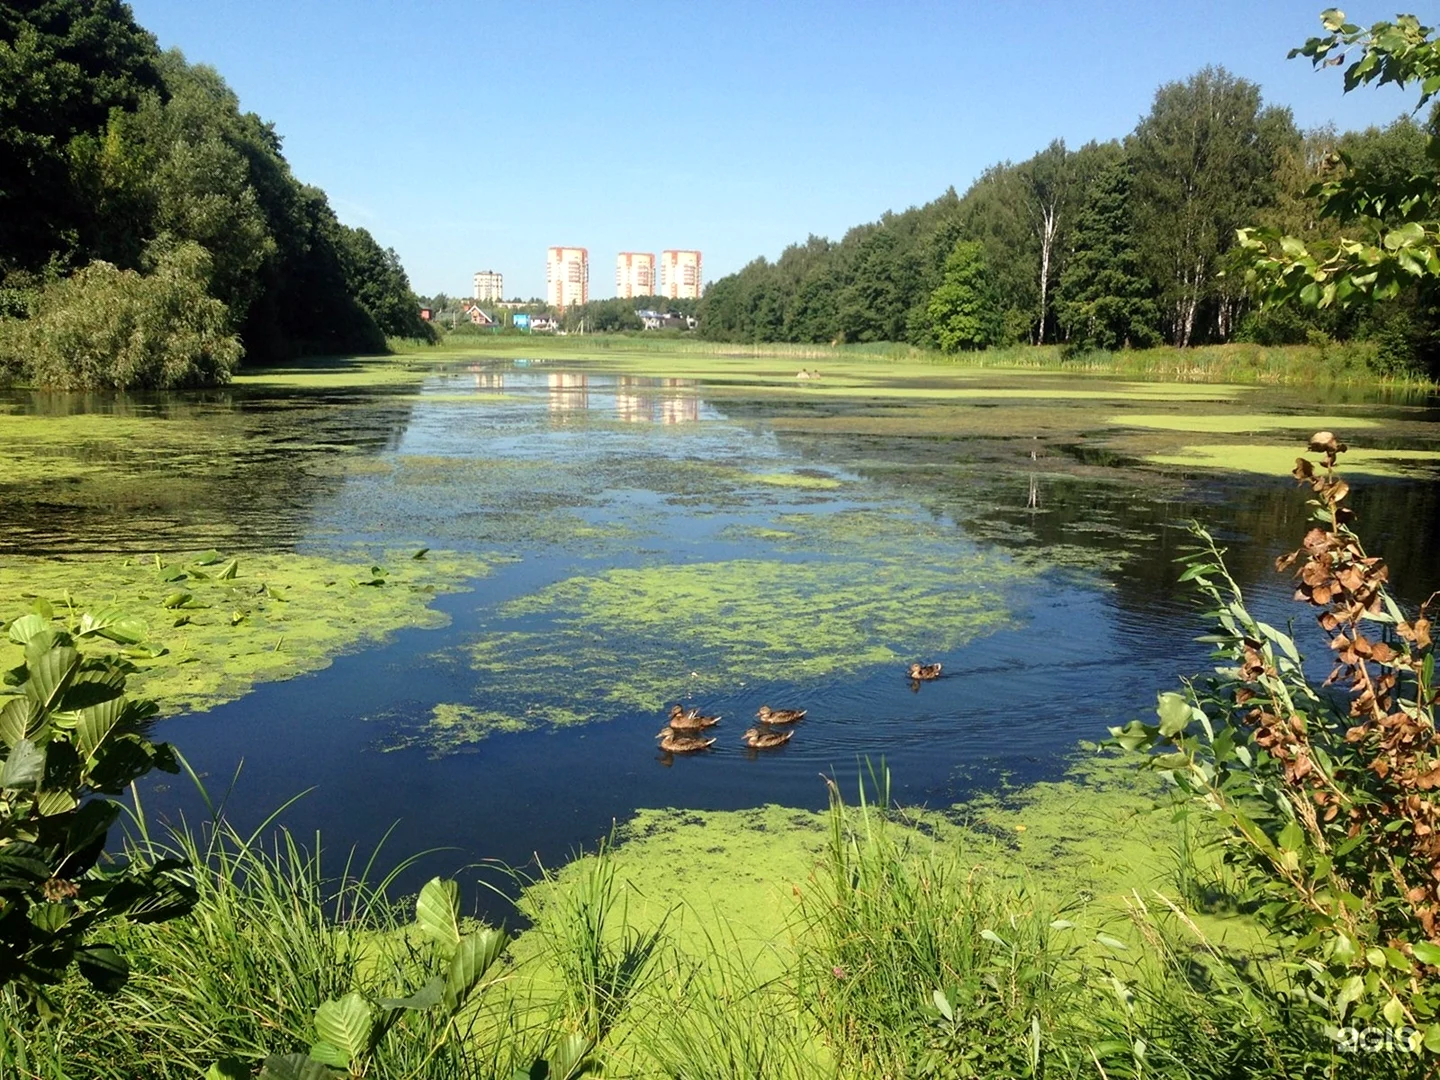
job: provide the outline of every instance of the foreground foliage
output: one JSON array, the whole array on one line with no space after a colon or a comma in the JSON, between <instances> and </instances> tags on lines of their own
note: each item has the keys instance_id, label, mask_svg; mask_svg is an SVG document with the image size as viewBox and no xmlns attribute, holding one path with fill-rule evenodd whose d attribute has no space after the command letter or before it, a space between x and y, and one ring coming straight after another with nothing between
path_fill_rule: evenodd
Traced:
<instances>
[{"instance_id":1,"label":"foreground foliage","mask_svg":"<svg viewBox=\"0 0 1440 1080\"><path fill-rule=\"evenodd\" d=\"M1330 1025L1385 1025L1410 1047L1440 1054L1440 886L1440 838L1433 790L1440 785L1440 760L1434 749L1437 692L1428 599L1415 614L1404 612L1389 591L1384 560L1365 551L1345 501L1350 489L1334 468L1345 447L1329 432L1319 432L1309 446L1322 460L1297 459L1295 476L1314 490L1313 521L1300 549L1278 560L1277 570L1296 569L1296 598L1313 607L1334 655L1333 669L1321 687L1310 682L1294 638L1253 616L1210 534L1197 529L1201 543L1184 572L1210 604L1218 666L1213 677L1160 696L1157 725L1133 724L1114 733L1124 746L1165 750L1153 759L1231 839L1227 854L1245 876L1247 901L1294 955L1298 993L1317 1003Z\"/></svg>"}]
</instances>

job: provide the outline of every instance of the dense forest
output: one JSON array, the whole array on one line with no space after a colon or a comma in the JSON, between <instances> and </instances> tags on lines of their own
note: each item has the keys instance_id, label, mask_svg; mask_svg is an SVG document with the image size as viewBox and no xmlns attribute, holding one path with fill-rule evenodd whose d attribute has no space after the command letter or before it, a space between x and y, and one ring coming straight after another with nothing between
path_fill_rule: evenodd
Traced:
<instances>
[{"instance_id":1,"label":"dense forest","mask_svg":"<svg viewBox=\"0 0 1440 1080\"><path fill-rule=\"evenodd\" d=\"M223 380L241 357L260 364L309 353L384 352L386 336L429 335L399 258L365 231L341 224L322 192L292 175L273 126L246 111L218 73L160 48L120 0L48 0L0 4L0 377L59 386L194 385Z\"/></svg>"},{"instance_id":2,"label":"dense forest","mask_svg":"<svg viewBox=\"0 0 1440 1080\"><path fill-rule=\"evenodd\" d=\"M786 249L774 263L762 257L709 286L701 306L701 334L717 340L835 343L890 341L952 351L1013 343L1062 344L1077 350L1244 341L1272 344L1358 340L1373 342L1374 365L1382 371L1432 366L1440 321L1433 286L1414 284L1393 304L1349 310L1258 309L1248 298L1235 232L1247 226L1270 227L1312 243L1337 239L1347 227L1321 215L1310 189L1351 169L1398 183L1437 171L1425 151L1430 129L1408 116L1367 131L1298 130L1289 109L1264 104L1259 87L1218 67L1158 89L1150 111L1125 138L1073 148L1058 139L1024 162L992 165L961 196L952 188L930 203L850 229L839 242L813 236Z\"/></svg>"}]
</instances>

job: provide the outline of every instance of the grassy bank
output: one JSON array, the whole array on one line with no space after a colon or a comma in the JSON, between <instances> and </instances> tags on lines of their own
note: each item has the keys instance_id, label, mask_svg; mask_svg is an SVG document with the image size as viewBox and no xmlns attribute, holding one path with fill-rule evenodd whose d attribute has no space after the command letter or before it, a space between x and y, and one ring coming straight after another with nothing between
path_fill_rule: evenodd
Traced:
<instances>
[{"instance_id":1,"label":"grassy bank","mask_svg":"<svg viewBox=\"0 0 1440 1080\"><path fill-rule=\"evenodd\" d=\"M1162 790L1120 765L1087 766L1065 781L942 813L907 814L870 797L848 807L835 787L829 813L773 808L734 814L645 813L625 830L622 844L531 883L519 904L534 926L516 938L447 1038L424 1014L409 1015L380 1045L371 1073L388 1077L507 1076L579 1035L607 1075L633 1077L1130 1077L1339 1076L1347 1062L1325 1035L1287 1003L1285 974L1252 924L1226 904L1224 875L1210 851L1179 839ZM411 922L412 906L385 899L382 881L364 882L359 861L333 868L290 838L241 837L224 829L162 839L137 829L131 855L146 859L179 853L198 866L199 905L189 919L114 931L137 966L130 984L116 997L97 997L76 981L61 988L59 1017L42 1026L9 1011L0 1038L0 1067L15 1077L193 1077L223 1057L253 1069L268 1052L307 1052L319 1003L357 989L374 999L403 997L424 981L435 959ZM1366 1076L1401 1076L1404 1061L1372 1054Z\"/></svg>"},{"instance_id":2,"label":"grassy bank","mask_svg":"<svg viewBox=\"0 0 1440 1080\"><path fill-rule=\"evenodd\" d=\"M627 357L667 356L774 359L810 365L852 361L929 364L963 368L1086 373L1148 379L1283 385L1378 385L1402 389L1432 390L1435 380L1413 373L1381 369L1373 346L1359 344L1271 346L1237 343L1181 349L1167 345L1145 350L1095 351L1069 356L1061 346L1008 346L969 353L947 354L896 343L821 345L710 342L688 337L636 334L451 336L432 349L400 348L397 355L408 358L456 353L514 357Z\"/></svg>"}]
</instances>

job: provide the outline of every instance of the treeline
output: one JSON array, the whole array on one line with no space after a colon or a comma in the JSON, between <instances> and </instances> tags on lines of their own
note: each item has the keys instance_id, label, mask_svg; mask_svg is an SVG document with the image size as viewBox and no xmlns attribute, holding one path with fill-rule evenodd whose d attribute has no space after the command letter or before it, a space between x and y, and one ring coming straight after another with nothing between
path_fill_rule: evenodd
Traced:
<instances>
[{"instance_id":1,"label":"treeline","mask_svg":"<svg viewBox=\"0 0 1440 1080\"><path fill-rule=\"evenodd\" d=\"M709 286L700 307L701 335L719 340L836 343L890 341L949 351L1015 343L1062 344L1078 350L1249 341L1271 344L1360 340L1373 342L1373 361L1379 370L1411 369L1432 361L1440 319L1433 290L1415 286L1400 303L1349 313L1258 310L1248 301L1234 234L1242 226L1272 226L1306 239L1338 238L1342 226L1320 217L1307 189L1353 163L1398 179L1437 170L1425 153L1427 131L1407 116L1382 129L1299 131L1289 110L1263 104L1259 87L1217 67L1159 88L1150 111L1126 138L1072 149L1059 139L1025 162L993 165L961 196L952 188L933 202L853 228L838 242L814 236L787 248L774 263L762 258Z\"/></svg>"},{"instance_id":2,"label":"treeline","mask_svg":"<svg viewBox=\"0 0 1440 1080\"><path fill-rule=\"evenodd\" d=\"M0 2L0 378L64 386L193 385L223 380L242 355L259 364L312 353L384 352L386 336L429 336L399 257L363 230L342 225L320 189L300 183L291 173L273 125L246 111L218 73L160 49L120 0L48 0L42 3Z\"/></svg>"}]
</instances>

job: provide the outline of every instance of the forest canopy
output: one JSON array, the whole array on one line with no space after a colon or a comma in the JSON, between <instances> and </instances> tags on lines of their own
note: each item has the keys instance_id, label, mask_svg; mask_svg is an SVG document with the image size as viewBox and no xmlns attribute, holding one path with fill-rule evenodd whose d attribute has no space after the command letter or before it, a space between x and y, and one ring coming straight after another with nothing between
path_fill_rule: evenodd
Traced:
<instances>
[{"instance_id":1,"label":"forest canopy","mask_svg":"<svg viewBox=\"0 0 1440 1080\"><path fill-rule=\"evenodd\" d=\"M1312 239L1337 237L1345 224L1322 216L1313 189L1350 169L1437 180L1437 162L1425 154L1431 127L1404 115L1384 128L1299 131L1289 110L1263 102L1259 86L1216 66L1158 88L1149 110L1125 137L1073 148L1059 138L1027 160L992 165L961 195L953 187L931 202L852 228L837 242L812 235L771 261L761 258L709 285L700 309L701 333L711 339L754 342L845 343L888 341L951 351L987 344L1054 344L1077 350L1252 341L1267 345L1367 341L1376 371L1416 371L1432 364L1440 318L1431 284L1413 281L1388 305L1335 309L1261 308L1247 292L1238 231L1259 226ZM965 292L984 314L985 331L955 332L957 253L971 270Z\"/></svg>"},{"instance_id":2,"label":"forest canopy","mask_svg":"<svg viewBox=\"0 0 1440 1080\"><path fill-rule=\"evenodd\" d=\"M183 372L182 383L223 381L241 352L250 363L274 362L306 353L384 352L386 336L429 336L399 257L365 231L341 224L322 191L293 177L274 127L242 106L216 70L188 63L178 51L163 52L120 0L0 1L0 378L51 385L134 385L131 372L148 371L142 385L171 385L169 372ZM146 279L166 266L172 294L181 264L215 304L189 314L204 334L175 333L166 348L196 348L185 363L141 364L91 351L85 364L39 348L60 323L80 316L82 293L97 288L126 300L117 307L88 306L92 320L100 310L149 311L164 288ZM85 328L93 344L120 340L118 324ZM173 255L192 246L202 249L179 260Z\"/></svg>"}]
</instances>

